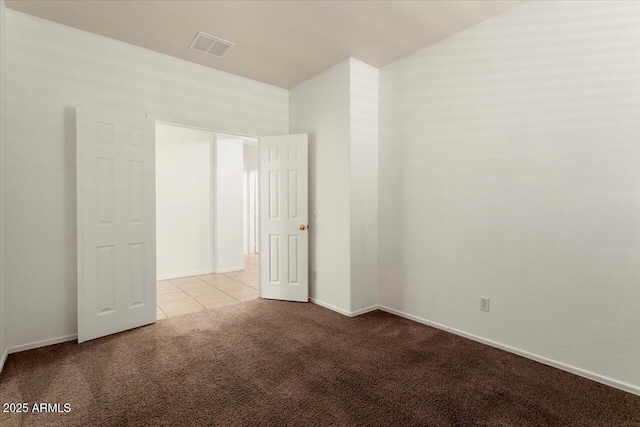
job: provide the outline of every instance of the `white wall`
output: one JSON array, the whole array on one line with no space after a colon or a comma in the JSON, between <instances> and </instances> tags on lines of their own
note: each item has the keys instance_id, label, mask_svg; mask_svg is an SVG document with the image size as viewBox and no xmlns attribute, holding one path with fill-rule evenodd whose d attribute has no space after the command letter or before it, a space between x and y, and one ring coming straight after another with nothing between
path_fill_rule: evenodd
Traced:
<instances>
[{"instance_id":1,"label":"white wall","mask_svg":"<svg viewBox=\"0 0 640 427\"><path fill-rule=\"evenodd\" d=\"M245 143L243 147L243 172L258 171L259 169L259 164L258 149L257 145L252 145Z\"/></svg>"},{"instance_id":2,"label":"white wall","mask_svg":"<svg viewBox=\"0 0 640 427\"><path fill-rule=\"evenodd\" d=\"M7 342L7 319L5 306L6 304L4 254L4 202L5 192L4 188L5 158L5 134L6 129L5 114L6 116L5 103L6 51L6 10L4 1L0 0L0 369L1 371L6 358Z\"/></svg>"},{"instance_id":3,"label":"white wall","mask_svg":"<svg viewBox=\"0 0 640 427\"><path fill-rule=\"evenodd\" d=\"M157 278L162 279L215 272L213 225L214 226L213 198L214 194L211 158L211 151L214 147L214 132L204 130L163 124L156 124L156 196Z\"/></svg>"},{"instance_id":4,"label":"white wall","mask_svg":"<svg viewBox=\"0 0 640 427\"><path fill-rule=\"evenodd\" d=\"M212 131L161 124L156 125L156 174L158 279L216 272L239 270L244 268L243 249L244 238L243 231L243 189L244 145L242 139L232 139L227 136L218 138Z\"/></svg>"},{"instance_id":5,"label":"white wall","mask_svg":"<svg viewBox=\"0 0 640 427\"><path fill-rule=\"evenodd\" d=\"M377 304L378 256L378 69L351 58L290 90L290 133L309 133L310 284L310 296L314 301L346 314L352 314ZM315 269L319 273L316 281L312 275ZM318 217L313 216L317 208Z\"/></svg>"},{"instance_id":6,"label":"white wall","mask_svg":"<svg viewBox=\"0 0 640 427\"><path fill-rule=\"evenodd\" d=\"M290 133L309 133L309 213L310 225L309 234L310 298L326 305L332 306L344 311L350 311L350 155L350 60L345 60L328 70L290 90ZM313 280L313 270L319 272L317 281ZM318 209L318 217L313 216L314 209Z\"/></svg>"},{"instance_id":7,"label":"white wall","mask_svg":"<svg viewBox=\"0 0 640 427\"><path fill-rule=\"evenodd\" d=\"M221 272L240 270L244 269L243 242L243 141L239 139L223 139L217 138L216 178L216 200L215 204L216 214L216 271Z\"/></svg>"},{"instance_id":8,"label":"white wall","mask_svg":"<svg viewBox=\"0 0 640 427\"><path fill-rule=\"evenodd\" d=\"M640 2L529 2L386 67L380 70L380 303L384 306L590 373L640 390L640 91ZM490 313L479 311L479 296L491 297Z\"/></svg>"},{"instance_id":9,"label":"white wall","mask_svg":"<svg viewBox=\"0 0 640 427\"><path fill-rule=\"evenodd\" d=\"M7 9L8 22L6 159L5 232L5 299L12 302L7 310L9 330L8 343L14 351L38 342L42 344L72 336L77 332L76 275L75 105L93 106L151 112L158 120L251 135L281 134L288 132L288 94L285 90L222 72Z\"/></svg>"},{"instance_id":10,"label":"white wall","mask_svg":"<svg viewBox=\"0 0 640 427\"><path fill-rule=\"evenodd\" d=\"M351 271L351 312L377 305L378 273L378 74L378 69L355 59L350 59L350 116L351 150L350 156L351 168L350 184L351 190L351 205L350 209L351 223L351 245L350 249Z\"/></svg>"}]
</instances>

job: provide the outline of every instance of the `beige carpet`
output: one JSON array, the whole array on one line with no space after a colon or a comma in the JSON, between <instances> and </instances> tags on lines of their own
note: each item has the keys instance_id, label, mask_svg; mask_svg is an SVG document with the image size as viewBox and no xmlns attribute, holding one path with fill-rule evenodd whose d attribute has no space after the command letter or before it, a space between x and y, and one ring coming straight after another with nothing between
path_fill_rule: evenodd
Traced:
<instances>
[{"instance_id":1,"label":"beige carpet","mask_svg":"<svg viewBox=\"0 0 640 427\"><path fill-rule=\"evenodd\" d=\"M71 413L17 415L0 414L1 426L352 426L640 426L640 398L508 353L379 311L351 319L311 304L257 300L160 321L156 324L79 345L71 342L11 355L0 378L0 402L71 403Z\"/></svg>"}]
</instances>

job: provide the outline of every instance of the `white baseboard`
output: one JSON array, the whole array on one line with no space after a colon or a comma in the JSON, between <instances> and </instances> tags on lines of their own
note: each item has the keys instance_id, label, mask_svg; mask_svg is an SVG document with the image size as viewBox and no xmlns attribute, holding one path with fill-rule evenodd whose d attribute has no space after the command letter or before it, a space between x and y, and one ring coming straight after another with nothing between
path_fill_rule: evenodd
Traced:
<instances>
[{"instance_id":1,"label":"white baseboard","mask_svg":"<svg viewBox=\"0 0 640 427\"><path fill-rule=\"evenodd\" d=\"M218 269L214 272L217 273L223 273L235 271L245 270L245 266L243 265L239 267L220 269Z\"/></svg>"},{"instance_id":2,"label":"white baseboard","mask_svg":"<svg viewBox=\"0 0 640 427\"><path fill-rule=\"evenodd\" d=\"M15 346L8 348L7 352L10 354L47 346L61 343L78 339L76 334L69 335L47 339L30 343Z\"/></svg>"},{"instance_id":3,"label":"white baseboard","mask_svg":"<svg viewBox=\"0 0 640 427\"><path fill-rule=\"evenodd\" d=\"M352 312L352 311L345 310L314 298L309 298L310 301L315 304L336 312L345 316L349 317L353 317L367 313L378 309L378 305L375 305L357 310Z\"/></svg>"},{"instance_id":4,"label":"white baseboard","mask_svg":"<svg viewBox=\"0 0 640 427\"><path fill-rule=\"evenodd\" d=\"M315 304L328 309L336 312L343 315L351 317L351 313L348 311L337 307L327 303L314 298L309 298L310 301Z\"/></svg>"},{"instance_id":5,"label":"white baseboard","mask_svg":"<svg viewBox=\"0 0 640 427\"><path fill-rule=\"evenodd\" d=\"M640 395L640 388L633 385L616 380L547 358L540 356L497 342L434 322L384 306L377 306L380 310L414 321L482 343L535 361L592 380L636 395Z\"/></svg>"},{"instance_id":6,"label":"white baseboard","mask_svg":"<svg viewBox=\"0 0 640 427\"><path fill-rule=\"evenodd\" d=\"M0 359L0 372L2 371L7 358L9 353L7 348L3 353L1 358Z\"/></svg>"},{"instance_id":7,"label":"white baseboard","mask_svg":"<svg viewBox=\"0 0 640 427\"><path fill-rule=\"evenodd\" d=\"M214 269L204 269L206 270L201 270L179 273L171 274L160 276L157 277L157 280L166 280L183 277L207 274L215 273L218 272Z\"/></svg>"},{"instance_id":8,"label":"white baseboard","mask_svg":"<svg viewBox=\"0 0 640 427\"><path fill-rule=\"evenodd\" d=\"M225 273L235 271L245 270L245 265L239 267L220 269L210 269L194 271L185 272L172 274L167 275L157 276L157 281L163 280L167 280L184 277L216 273L220 274L221 273Z\"/></svg>"},{"instance_id":9,"label":"white baseboard","mask_svg":"<svg viewBox=\"0 0 640 427\"><path fill-rule=\"evenodd\" d=\"M372 306L367 307L356 310L351 312L350 317L354 317L371 312L379 309L380 308L376 305L372 305Z\"/></svg>"}]
</instances>

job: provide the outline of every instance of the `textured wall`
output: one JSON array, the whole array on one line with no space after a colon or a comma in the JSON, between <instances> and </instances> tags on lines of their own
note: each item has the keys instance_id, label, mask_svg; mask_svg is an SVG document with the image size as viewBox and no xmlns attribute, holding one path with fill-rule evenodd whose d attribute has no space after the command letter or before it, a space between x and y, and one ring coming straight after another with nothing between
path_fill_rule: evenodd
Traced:
<instances>
[{"instance_id":1,"label":"textured wall","mask_svg":"<svg viewBox=\"0 0 640 427\"><path fill-rule=\"evenodd\" d=\"M156 231L157 279L163 279L215 272L214 244L214 194L213 184L217 181L212 175L216 168L212 164L212 150L215 150L214 133L206 130L161 124L156 124Z\"/></svg>"},{"instance_id":2,"label":"textured wall","mask_svg":"<svg viewBox=\"0 0 640 427\"><path fill-rule=\"evenodd\" d=\"M377 305L378 273L378 74L378 69L353 58L350 61L350 115L351 151L350 155L351 167L350 176L351 198L350 214L351 218L351 302L351 312Z\"/></svg>"},{"instance_id":3,"label":"textured wall","mask_svg":"<svg viewBox=\"0 0 640 427\"><path fill-rule=\"evenodd\" d=\"M350 109L350 60L346 60L290 90L290 133L309 133L309 213L310 225L309 234L310 297L321 302L345 311L350 311ZM313 270L318 270L318 280L313 279ZM317 207L319 216L314 217L313 213Z\"/></svg>"},{"instance_id":4,"label":"textured wall","mask_svg":"<svg viewBox=\"0 0 640 427\"><path fill-rule=\"evenodd\" d=\"M309 133L310 231L310 244L311 298L346 315L377 304L378 255L378 70L360 61L350 58L290 90L290 133ZM315 269L318 273L317 281L312 277ZM318 217L312 215L317 208Z\"/></svg>"},{"instance_id":5,"label":"textured wall","mask_svg":"<svg viewBox=\"0 0 640 427\"><path fill-rule=\"evenodd\" d=\"M6 298L12 302L8 310L10 347L76 334L76 218L74 105L80 105L150 112L161 120L250 135L282 134L288 132L288 92L284 90L50 22L8 9L7 105L6 236Z\"/></svg>"},{"instance_id":6,"label":"textured wall","mask_svg":"<svg viewBox=\"0 0 640 427\"><path fill-rule=\"evenodd\" d=\"M218 138L216 145L216 164L215 173L216 197L215 201L216 221L215 244L216 272L224 272L240 270L244 269L243 244L243 141L239 139L226 139Z\"/></svg>"},{"instance_id":7,"label":"textured wall","mask_svg":"<svg viewBox=\"0 0 640 427\"><path fill-rule=\"evenodd\" d=\"M640 2L529 2L386 67L380 70L380 303L397 310L616 381L640 387L640 83ZM479 311L479 296L491 297L490 313Z\"/></svg>"}]
</instances>

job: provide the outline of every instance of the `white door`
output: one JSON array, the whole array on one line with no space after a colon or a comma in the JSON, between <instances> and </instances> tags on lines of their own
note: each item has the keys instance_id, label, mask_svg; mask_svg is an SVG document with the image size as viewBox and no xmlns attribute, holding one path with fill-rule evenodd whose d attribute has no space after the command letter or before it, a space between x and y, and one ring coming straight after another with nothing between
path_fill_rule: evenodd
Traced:
<instances>
[{"instance_id":1,"label":"white door","mask_svg":"<svg viewBox=\"0 0 640 427\"><path fill-rule=\"evenodd\" d=\"M308 298L308 140L306 133L297 135L271 136L261 138L259 143L260 159L260 252L260 294L262 298L307 302Z\"/></svg>"},{"instance_id":2,"label":"white door","mask_svg":"<svg viewBox=\"0 0 640 427\"><path fill-rule=\"evenodd\" d=\"M77 180L77 219L78 229L77 244L78 266L78 341L81 342L156 322L155 171L155 122L142 114L138 115L112 111L102 111L78 107L76 120Z\"/></svg>"}]
</instances>

